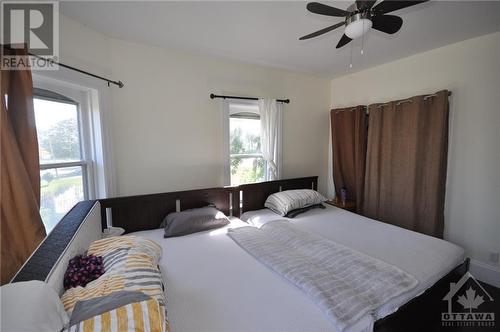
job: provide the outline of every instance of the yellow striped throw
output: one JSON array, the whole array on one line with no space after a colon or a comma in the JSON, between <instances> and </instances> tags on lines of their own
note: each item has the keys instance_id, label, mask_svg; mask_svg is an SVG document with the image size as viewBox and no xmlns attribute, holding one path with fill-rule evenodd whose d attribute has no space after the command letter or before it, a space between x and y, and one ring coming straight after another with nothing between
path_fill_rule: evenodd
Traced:
<instances>
[{"instance_id":1,"label":"yellow striped throw","mask_svg":"<svg viewBox=\"0 0 500 332\"><path fill-rule=\"evenodd\" d=\"M163 310L156 299L151 299L143 301L131 303L89 318L74 325L69 328L69 332L97 332L112 331L157 332L163 332L168 331L168 323L165 319Z\"/></svg>"},{"instance_id":2,"label":"yellow striped throw","mask_svg":"<svg viewBox=\"0 0 500 332\"><path fill-rule=\"evenodd\" d=\"M60 297L66 309L70 315L78 301L83 301L111 294L120 291L138 291L150 297L151 301L143 301L141 305L133 304L126 306L128 311L120 308L87 320L77 325L82 327L74 331L163 331L156 328L161 325L151 323L149 319L160 319L163 328L168 325L165 303L166 303L161 275L158 264L161 254L161 247L154 242L137 236L117 236L103 239L93 242L86 253L103 257L105 272L102 276L83 287L77 287L69 289ZM138 319L144 316L146 312L148 319ZM125 329L120 328L128 321ZM130 325L133 320L136 325Z\"/></svg>"}]
</instances>

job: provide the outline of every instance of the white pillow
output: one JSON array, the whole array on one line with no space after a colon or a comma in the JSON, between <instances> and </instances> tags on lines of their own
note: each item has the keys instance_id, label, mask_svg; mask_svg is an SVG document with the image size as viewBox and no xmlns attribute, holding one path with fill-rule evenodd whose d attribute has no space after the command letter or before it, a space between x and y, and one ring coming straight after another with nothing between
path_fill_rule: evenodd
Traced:
<instances>
[{"instance_id":1,"label":"white pillow","mask_svg":"<svg viewBox=\"0 0 500 332\"><path fill-rule=\"evenodd\" d=\"M7 284L0 287L1 310L1 317L0 330L3 332L23 332L38 331L57 332L63 330L69 322L69 318L57 293L45 282L33 280L34 281L20 282Z\"/></svg>"},{"instance_id":2,"label":"white pillow","mask_svg":"<svg viewBox=\"0 0 500 332\"><path fill-rule=\"evenodd\" d=\"M319 204L327 200L327 199L315 190L307 189L300 189L298 190L289 190L275 193L269 196L266 201L264 205L268 208L272 210L279 215L284 216L289 212L296 209L307 207L313 205Z\"/></svg>"}]
</instances>

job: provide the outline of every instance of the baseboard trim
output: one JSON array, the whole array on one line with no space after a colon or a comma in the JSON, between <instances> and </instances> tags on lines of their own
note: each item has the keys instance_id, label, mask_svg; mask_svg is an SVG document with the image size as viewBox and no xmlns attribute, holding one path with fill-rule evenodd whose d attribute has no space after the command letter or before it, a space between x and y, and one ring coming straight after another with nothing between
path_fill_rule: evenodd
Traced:
<instances>
[{"instance_id":1,"label":"baseboard trim","mask_svg":"<svg viewBox=\"0 0 500 332\"><path fill-rule=\"evenodd\" d=\"M496 287L500 288L500 268L471 258L470 265L470 271L473 276L477 279L484 282Z\"/></svg>"}]
</instances>

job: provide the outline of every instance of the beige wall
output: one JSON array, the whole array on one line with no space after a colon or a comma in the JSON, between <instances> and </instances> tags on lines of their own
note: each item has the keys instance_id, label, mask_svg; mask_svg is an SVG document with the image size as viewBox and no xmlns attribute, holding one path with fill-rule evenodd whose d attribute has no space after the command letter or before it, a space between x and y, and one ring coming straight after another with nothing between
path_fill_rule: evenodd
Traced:
<instances>
[{"instance_id":1,"label":"beige wall","mask_svg":"<svg viewBox=\"0 0 500 332\"><path fill-rule=\"evenodd\" d=\"M90 29L79 23L63 15L60 15L60 54L61 62L72 65L81 69L97 72L104 76L111 75L110 56L110 48L109 39L102 34L94 30Z\"/></svg>"},{"instance_id":2,"label":"beige wall","mask_svg":"<svg viewBox=\"0 0 500 332\"><path fill-rule=\"evenodd\" d=\"M283 177L294 177L320 175L320 190L325 193L328 160L328 108L330 97L329 80L301 74L230 61L225 61L127 42L106 37L64 16L61 25L61 61L107 74L124 82L126 87L120 89L114 86L109 89L111 98L110 118L106 126L112 137L113 155L117 195L127 195L208 187L222 185L224 176L222 111L220 101L209 99L209 93L216 93L292 99L284 108L283 139Z\"/></svg>"},{"instance_id":3,"label":"beige wall","mask_svg":"<svg viewBox=\"0 0 500 332\"><path fill-rule=\"evenodd\" d=\"M387 101L447 89L452 90L451 105L449 156L445 214L445 238L466 248L468 256L487 263L489 251L500 251L500 65L500 33L495 33L444 47L332 80L331 93L331 105L338 107Z\"/></svg>"}]
</instances>

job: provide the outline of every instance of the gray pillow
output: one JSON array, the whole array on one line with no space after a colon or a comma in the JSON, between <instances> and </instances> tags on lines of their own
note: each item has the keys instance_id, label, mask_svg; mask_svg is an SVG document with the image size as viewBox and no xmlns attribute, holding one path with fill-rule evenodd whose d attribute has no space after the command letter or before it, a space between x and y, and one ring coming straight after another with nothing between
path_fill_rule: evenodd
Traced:
<instances>
[{"instance_id":1,"label":"gray pillow","mask_svg":"<svg viewBox=\"0 0 500 332\"><path fill-rule=\"evenodd\" d=\"M302 208L307 207L313 205L319 204L327 200L326 198L316 191L309 189L300 189L298 190L289 190L275 193L269 196L265 202L264 206L270 209L281 216L285 216L289 212L293 210Z\"/></svg>"},{"instance_id":2,"label":"gray pillow","mask_svg":"<svg viewBox=\"0 0 500 332\"><path fill-rule=\"evenodd\" d=\"M164 238L179 236L222 227L230 223L229 222L228 218L220 211L213 207L209 206L207 207L191 209L179 212L174 212L167 215L164 220L165 228Z\"/></svg>"}]
</instances>

